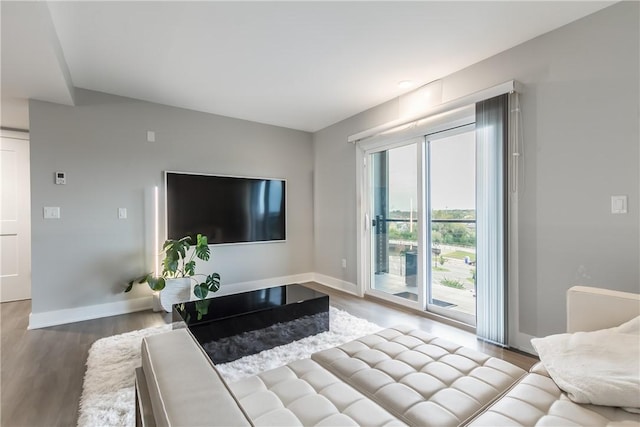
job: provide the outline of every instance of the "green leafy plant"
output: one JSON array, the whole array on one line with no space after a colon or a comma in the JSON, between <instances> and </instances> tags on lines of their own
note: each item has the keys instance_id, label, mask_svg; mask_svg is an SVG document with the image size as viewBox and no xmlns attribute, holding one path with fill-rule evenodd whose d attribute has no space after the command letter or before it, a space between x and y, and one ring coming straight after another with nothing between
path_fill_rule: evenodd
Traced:
<instances>
[{"instance_id":1,"label":"green leafy plant","mask_svg":"<svg viewBox=\"0 0 640 427\"><path fill-rule=\"evenodd\" d=\"M199 300L194 302L194 306L197 318L198 321L202 320L203 317L208 314L211 301L210 299L205 299L203 300ZM182 316L186 324L190 324L191 320L191 313L187 309L186 303L181 303L178 307L178 311Z\"/></svg>"},{"instance_id":2,"label":"green leafy plant","mask_svg":"<svg viewBox=\"0 0 640 427\"><path fill-rule=\"evenodd\" d=\"M441 285L457 289L463 289L464 285L459 281L454 279L449 279L445 277L443 277L440 281Z\"/></svg>"},{"instance_id":3,"label":"green leafy plant","mask_svg":"<svg viewBox=\"0 0 640 427\"><path fill-rule=\"evenodd\" d=\"M163 252L165 256L162 263L163 269L159 276L154 276L153 273L147 273L130 281L124 292L129 292L136 283L140 284L147 283L152 290L159 291L165 288L167 279L188 277L196 282L194 289L194 295L201 299L206 298L209 292L215 292L219 290L220 286L220 276L217 272L209 275L195 275L196 258L206 261L210 259L210 250L206 236L198 234L196 239L196 243L193 251L188 253L192 245L190 236L186 236L178 240L169 239L164 242L163 247ZM201 283L195 276L204 276L204 279Z\"/></svg>"}]
</instances>

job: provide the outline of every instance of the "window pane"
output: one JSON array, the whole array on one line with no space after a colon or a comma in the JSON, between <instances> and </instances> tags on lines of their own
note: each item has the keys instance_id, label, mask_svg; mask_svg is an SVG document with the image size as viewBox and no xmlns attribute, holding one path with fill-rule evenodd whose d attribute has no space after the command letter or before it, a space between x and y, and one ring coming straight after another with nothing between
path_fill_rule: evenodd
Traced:
<instances>
[{"instance_id":1,"label":"window pane","mask_svg":"<svg viewBox=\"0 0 640 427\"><path fill-rule=\"evenodd\" d=\"M406 299L417 301L418 297L416 277L417 277L418 210L417 183L417 143L372 154L373 191L372 264L372 284L374 289Z\"/></svg>"},{"instance_id":2,"label":"window pane","mask_svg":"<svg viewBox=\"0 0 640 427\"><path fill-rule=\"evenodd\" d=\"M429 177L431 216L431 240L432 244L430 297L429 304L470 315L475 317L475 306L476 218L475 187L475 132L467 132L435 140L429 143L430 156Z\"/></svg>"}]
</instances>

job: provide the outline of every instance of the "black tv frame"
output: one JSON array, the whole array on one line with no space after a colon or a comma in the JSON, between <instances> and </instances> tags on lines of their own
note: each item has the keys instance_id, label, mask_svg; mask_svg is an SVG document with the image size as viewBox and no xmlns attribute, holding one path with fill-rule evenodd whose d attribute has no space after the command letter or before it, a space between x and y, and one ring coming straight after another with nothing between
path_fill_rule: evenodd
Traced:
<instances>
[{"instance_id":1,"label":"black tv frame","mask_svg":"<svg viewBox=\"0 0 640 427\"><path fill-rule=\"evenodd\" d=\"M278 181L284 182L284 239L261 240L249 241L226 242L222 243L213 242L209 241L209 245L223 246L228 245L262 244L269 243L280 243L287 242L288 228L288 183L286 179L282 178L249 176L241 175L231 175L214 173L192 172L176 171L167 169L164 173L164 211L165 237L168 238L169 234L169 227L168 208L169 204L168 181L168 174L204 176L255 180Z\"/></svg>"}]
</instances>

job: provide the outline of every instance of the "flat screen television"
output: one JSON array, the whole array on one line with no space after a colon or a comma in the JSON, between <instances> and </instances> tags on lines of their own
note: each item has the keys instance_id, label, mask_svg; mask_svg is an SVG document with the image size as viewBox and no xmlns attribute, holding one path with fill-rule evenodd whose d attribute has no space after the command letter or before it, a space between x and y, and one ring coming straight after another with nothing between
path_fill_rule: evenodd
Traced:
<instances>
[{"instance_id":1,"label":"flat screen television","mask_svg":"<svg viewBox=\"0 0 640 427\"><path fill-rule=\"evenodd\" d=\"M178 239L190 235L194 244L197 234L206 235L210 244L221 244L282 241L286 240L286 181L281 179L256 178L175 172L165 172L167 229L168 239Z\"/></svg>"}]
</instances>

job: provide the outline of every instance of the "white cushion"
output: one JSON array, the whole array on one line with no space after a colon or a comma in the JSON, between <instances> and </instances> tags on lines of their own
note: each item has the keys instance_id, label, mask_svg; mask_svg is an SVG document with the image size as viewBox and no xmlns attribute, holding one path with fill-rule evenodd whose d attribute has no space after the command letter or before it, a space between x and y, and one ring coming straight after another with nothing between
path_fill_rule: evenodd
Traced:
<instances>
[{"instance_id":1,"label":"white cushion","mask_svg":"<svg viewBox=\"0 0 640 427\"><path fill-rule=\"evenodd\" d=\"M201 425L205 423L210 426L247 426L251 425L245 414L208 357L186 329L179 329L142 338L142 365L149 391L156 425L160 426Z\"/></svg>"},{"instance_id":2,"label":"white cushion","mask_svg":"<svg viewBox=\"0 0 640 427\"><path fill-rule=\"evenodd\" d=\"M640 315L640 294L593 287L573 286L567 292L567 332L592 331L614 327Z\"/></svg>"},{"instance_id":3,"label":"white cushion","mask_svg":"<svg viewBox=\"0 0 640 427\"><path fill-rule=\"evenodd\" d=\"M559 334L546 337L533 339L532 343L539 355L544 366L560 389L564 390L572 401L579 403L635 408L640 408L640 316L618 327L596 331Z\"/></svg>"},{"instance_id":4,"label":"white cushion","mask_svg":"<svg viewBox=\"0 0 640 427\"><path fill-rule=\"evenodd\" d=\"M504 392L527 372L511 364L442 339L411 327L399 326L369 335L338 347L315 353L312 358L359 391L408 424L423 426L458 426L474 416Z\"/></svg>"},{"instance_id":5,"label":"white cushion","mask_svg":"<svg viewBox=\"0 0 640 427\"><path fill-rule=\"evenodd\" d=\"M470 426L543 426L631 426L640 424L640 415L627 412L621 409L612 407L578 404L569 400L566 394L562 392L550 377L535 373L530 373L525 377L512 389L485 412L470 423ZM536 371L545 372L537 366Z\"/></svg>"},{"instance_id":6,"label":"white cushion","mask_svg":"<svg viewBox=\"0 0 640 427\"><path fill-rule=\"evenodd\" d=\"M405 424L395 418L388 412L339 379L310 359L303 359L275 369L241 380L230 385L231 389L255 426L400 426Z\"/></svg>"}]
</instances>

